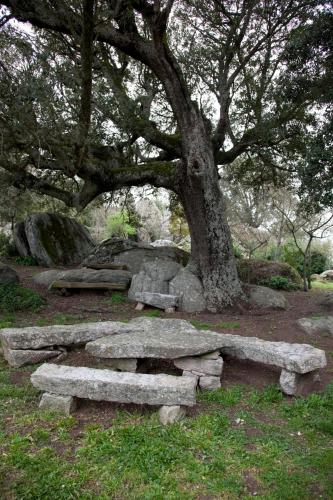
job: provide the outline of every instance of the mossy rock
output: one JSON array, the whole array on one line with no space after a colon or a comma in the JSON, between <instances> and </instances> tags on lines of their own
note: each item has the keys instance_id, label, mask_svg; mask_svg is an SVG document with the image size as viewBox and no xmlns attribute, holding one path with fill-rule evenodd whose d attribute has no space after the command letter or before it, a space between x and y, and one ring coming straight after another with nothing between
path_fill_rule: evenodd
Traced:
<instances>
[{"instance_id":1,"label":"mossy rock","mask_svg":"<svg viewBox=\"0 0 333 500\"><path fill-rule=\"evenodd\" d=\"M85 267L93 263L105 264L112 263L126 265L129 271L134 274L138 274L144 262L152 261L156 259L171 259L185 267L189 259L189 253L177 247L165 246L154 247L148 244L121 238L110 238L100 243L82 263Z\"/></svg>"},{"instance_id":2,"label":"mossy rock","mask_svg":"<svg viewBox=\"0 0 333 500\"><path fill-rule=\"evenodd\" d=\"M78 265L91 252L94 247L94 243L89 233L85 227L73 219L56 214L50 213L39 213L30 215L26 220L24 224L25 234L29 249L29 254L36 260L39 265L50 267L60 265Z\"/></svg>"},{"instance_id":3,"label":"mossy rock","mask_svg":"<svg viewBox=\"0 0 333 500\"><path fill-rule=\"evenodd\" d=\"M273 261L250 259L237 259L236 263L239 276L243 282L257 285L267 278L271 278L274 276L282 276L288 278L293 283L298 286L302 286L302 280L300 275L293 267L286 263Z\"/></svg>"}]
</instances>

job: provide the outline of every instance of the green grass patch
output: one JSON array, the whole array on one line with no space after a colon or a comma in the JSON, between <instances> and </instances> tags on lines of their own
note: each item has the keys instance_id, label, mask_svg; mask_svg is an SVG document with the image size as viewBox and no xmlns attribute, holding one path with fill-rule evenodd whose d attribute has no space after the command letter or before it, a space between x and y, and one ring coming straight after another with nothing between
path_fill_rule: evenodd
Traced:
<instances>
[{"instance_id":1,"label":"green grass patch","mask_svg":"<svg viewBox=\"0 0 333 500\"><path fill-rule=\"evenodd\" d=\"M14 315L12 314L5 314L7 315L0 316L0 329L4 328L8 328L13 326L15 322L16 319Z\"/></svg>"},{"instance_id":2,"label":"green grass patch","mask_svg":"<svg viewBox=\"0 0 333 500\"><path fill-rule=\"evenodd\" d=\"M82 425L76 418L38 409L39 393L30 385L29 374L35 367L13 370L0 360L0 491L4 498L65 500L70 499L114 498L134 500L195 500L201 498L247 499L256 496L267 499L332 498L333 446L332 424L333 404L333 384L324 393L291 400L283 397L277 386L267 386L262 391L239 385L199 394L199 412L172 425L161 426L155 413L144 413L140 408L119 410L109 421L95 412L90 423ZM14 384L14 375L21 372L22 378L19 385Z\"/></svg>"},{"instance_id":3,"label":"green grass patch","mask_svg":"<svg viewBox=\"0 0 333 500\"><path fill-rule=\"evenodd\" d=\"M217 327L223 329L235 329L240 328L240 323L236 322L224 322L222 321L212 326Z\"/></svg>"},{"instance_id":4,"label":"green grass patch","mask_svg":"<svg viewBox=\"0 0 333 500\"><path fill-rule=\"evenodd\" d=\"M9 284L5 285L0 285L0 310L4 312L12 312L22 310L30 310L35 312L39 310L45 303L45 299L37 293L32 290L23 287L19 284Z\"/></svg>"},{"instance_id":5,"label":"green grass patch","mask_svg":"<svg viewBox=\"0 0 333 500\"><path fill-rule=\"evenodd\" d=\"M314 281L313 281L311 284L312 288L316 289L333 290L333 282Z\"/></svg>"},{"instance_id":6,"label":"green grass patch","mask_svg":"<svg viewBox=\"0 0 333 500\"><path fill-rule=\"evenodd\" d=\"M208 330L212 328L214 326L210 323L207 323L199 320L193 319L189 321L194 327L200 330Z\"/></svg>"},{"instance_id":7,"label":"green grass patch","mask_svg":"<svg viewBox=\"0 0 333 500\"><path fill-rule=\"evenodd\" d=\"M127 299L126 295L122 293L117 292L113 292L111 297L105 300L105 303L112 305L117 305L125 303Z\"/></svg>"},{"instance_id":8,"label":"green grass patch","mask_svg":"<svg viewBox=\"0 0 333 500\"><path fill-rule=\"evenodd\" d=\"M214 324L205 322L198 320L194 319L190 321L192 325L196 328L200 330L210 330L215 328L228 329L235 329L240 328L240 323L236 322L226 322L222 321Z\"/></svg>"},{"instance_id":9,"label":"green grass patch","mask_svg":"<svg viewBox=\"0 0 333 500\"><path fill-rule=\"evenodd\" d=\"M50 317L44 318L40 318L36 321L36 325L39 326L57 325L75 324L87 322L92 322L97 320L92 318L90 319L82 319L82 317L72 315L63 313L58 313Z\"/></svg>"},{"instance_id":10,"label":"green grass patch","mask_svg":"<svg viewBox=\"0 0 333 500\"><path fill-rule=\"evenodd\" d=\"M154 318L162 317L162 311L155 309L157 310L150 310L143 313L141 314L144 316Z\"/></svg>"},{"instance_id":11,"label":"green grass patch","mask_svg":"<svg viewBox=\"0 0 333 500\"><path fill-rule=\"evenodd\" d=\"M15 263L19 265L30 266L38 266L38 265L37 261L32 257L30 256L20 257L20 256L15 258Z\"/></svg>"}]
</instances>

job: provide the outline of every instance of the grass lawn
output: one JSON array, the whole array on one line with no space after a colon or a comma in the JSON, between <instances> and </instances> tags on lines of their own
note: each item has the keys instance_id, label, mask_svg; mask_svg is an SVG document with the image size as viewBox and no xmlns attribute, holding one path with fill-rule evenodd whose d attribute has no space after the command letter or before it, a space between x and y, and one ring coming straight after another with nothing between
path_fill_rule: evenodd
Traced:
<instances>
[{"instance_id":1,"label":"grass lawn","mask_svg":"<svg viewBox=\"0 0 333 500\"><path fill-rule=\"evenodd\" d=\"M291 400L283 397L276 386L269 386L260 391L243 386L236 386L199 395L199 403L191 415L180 422L166 427L160 426L155 412L126 410L126 405L106 423L88 423L76 416L67 417L37 410L39 394L30 384L28 369L9 369L3 361L0 368L0 498L9 499L162 499L236 499L240 498L291 499L333 498L333 385L329 386L326 393ZM20 375L20 384L14 384Z\"/></svg>"}]
</instances>

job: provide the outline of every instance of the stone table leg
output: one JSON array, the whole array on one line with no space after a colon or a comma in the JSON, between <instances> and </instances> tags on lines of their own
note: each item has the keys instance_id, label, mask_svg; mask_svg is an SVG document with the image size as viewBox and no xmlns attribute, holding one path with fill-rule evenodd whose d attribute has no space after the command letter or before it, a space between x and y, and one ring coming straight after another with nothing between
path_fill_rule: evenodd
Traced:
<instances>
[{"instance_id":1,"label":"stone table leg","mask_svg":"<svg viewBox=\"0 0 333 500\"><path fill-rule=\"evenodd\" d=\"M44 393L41 399L39 404L39 408L44 410L58 411L67 415L69 415L75 410L76 406L76 399L72 396L59 395L50 393Z\"/></svg>"},{"instance_id":2,"label":"stone table leg","mask_svg":"<svg viewBox=\"0 0 333 500\"><path fill-rule=\"evenodd\" d=\"M284 393L288 395L295 395L297 391L297 386L299 378L299 374L290 371L286 369L282 369L279 381L280 385L281 388Z\"/></svg>"},{"instance_id":3,"label":"stone table leg","mask_svg":"<svg viewBox=\"0 0 333 500\"><path fill-rule=\"evenodd\" d=\"M173 423L179 420L185 415L185 411L183 407L181 406L162 406L159 411L159 417L161 424L165 425Z\"/></svg>"}]
</instances>

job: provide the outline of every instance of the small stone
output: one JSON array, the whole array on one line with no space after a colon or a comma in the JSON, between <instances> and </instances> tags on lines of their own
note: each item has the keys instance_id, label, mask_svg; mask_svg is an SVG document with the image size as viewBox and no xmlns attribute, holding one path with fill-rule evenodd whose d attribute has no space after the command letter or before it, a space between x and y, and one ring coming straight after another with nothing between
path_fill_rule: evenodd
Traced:
<instances>
[{"instance_id":1,"label":"small stone","mask_svg":"<svg viewBox=\"0 0 333 500\"><path fill-rule=\"evenodd\" d=\"M67 415L69 415L75 410L76 406L76 401L74 397L70 396L59 395L50 393L44 393L40 401L39 406L40 409L47 410L58 411Z\"/></svg>"},{"instance_id":2,"label":"small stone","mask_svg":"<svg viewBox=\"0 0 333 500\"><path fill-rule=\"evenodd\" d=\"M333 316L322 316L324 317L312 318L302 318L297 321L297 325L306 333L310 335L319 334L333 335Z\"/></svg>"},{"instance_id":3,"label":"small stone","mask_svg":"<svg viewBox=\"0 0 333 500\"><path fill-rule=\"evenodd\" d=\"M142 311L144 308L145 306L146 305L141 302L138 302L135 308L135 310L140 311Z\"/></svg>"},{"instance_id":4,"label":"small stone","mask_svg":"<svg viewBox=\"0 0 333 500\"><path fill-rule=\"evenodd\" d=\"M4 357L10 366L17 368L26 365L39 363L48 359L53 358L62 354L61 350L17 350L8 348L4 344Z\"/></svg>"},{"instance_id":5,"label":"small stone","mask_svg":"<svg viewBox=\"0 0 333 500\"><path fill-rule=\"evenodd\" d=\"M199 380L199 376L196 374L190 371L185 371L187 370L183 371L182 376L186 377L190 377L194 378L198 381Z\"/></svg>"},{"instance_id":6,"label":"small stone","mask_svg":"<svg viewBox=\"0 0 333 500\"><path fill-rule=\"evenodd\" d=\"M107 359L108 363L108 367L118 370L126 372L136 372L137 368L137 359L133 358L135 359Z\"/></svg>"},{"instance_id":7,"label":"small stone","mask_svg":"<svg viewBox=\"0 0 333 500\"><path fill-rule=\"evenodd\" d=\"M174 313L175 312L175 308L173 307L169 307L165 309L165 313L170 314Z\"/></svg>"},{"instance_id":8,"label":"small stone","mask_svg":"<svg viewBox=\"0 0 333 500\"><path fill-rule=\"evenodd\" d=\"M290 395L295 395L297 391L297 385L299 377L297 373L284 369L282 369L279 381L282 390L285 394Z\"/></svg>"},{"instance_id":9,"label":"small stone","mask_svg":"<svg viewBox=\"0 0 333 500\"><path fill-rule=\"evenodd\" d=\"M267 308L278 309L287 309L288 305L287 301L285 297L281 292L271 289L267 287L254 285L249 285L249 295L250 303L255 306L265 309Z\"/></svg>"},{"instance_id":10,"label":"small stone","mask_svg":"<svg viewBox=\"0 0 333 500\"><path fill-rule=\"evenodd\" d=\"M154 293L143 291L145 292L139 292L135 293L134 297L138 302L162 309L173 308L178 305L178 301L179 297L178 296L162 293Z\"/></svg>"},{"instance_id":11,"label":"small stone","mask_svg":"<svg viewBox=\"0 0 333 500\"><path fill-rule=\"evenodd\" d=\"M220 351L218 350L214 351L206 354L204 354L199 358L206 359L215 359L213 360L220 358Z\"/></svg>"},{"instance_id":12,"label":"small stone","mask_svg":"<svg viewBox=\"0 0 333 500\"><path fill-rule=\"evenodd\" d=\"M203 390L213 390L217 389L221 387L221 382L219 377L209 376L201 376L199 380L199 387Z\"/></svg>"},{"instance_id":13,"label":"small stone","mask_svg":"<svg viewBox=\"0 0 333 500\"><path fill-rule=\"evenodd\" d=\"M15 283L19 283L20 281L19 277L16 271L8 266L1 263L0 264L0 285L3 285Z\"/></svg>"},{"instance_id":14,"label":"small stone","mask_svg":"<svg viewBox=\"0 0 333 500\"><path fill-rule=\"evenodd\" d=\"M185 415L185 411L183 407L179 406L162 406L159 411L159 418L162 425L166 425L171 424L179 420Z\"/></svg>"},{"instance_id":15,"label":"small stone","mask_svg":"<svg viewBox=\"0 0 333 500\"><path fill-rule=\"evenodd\" d=\"M222 358L214 359L204 359L201 357L187 357L185 358L181 358L174 361L175 366L181 369L188 371L192 371L201 373L207 375L220 376L222 372L223 366L223 362Z\"/></svg>"}]
</instances>

